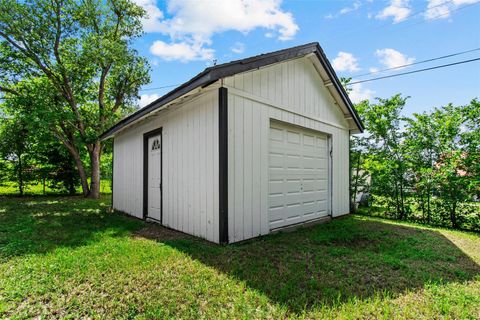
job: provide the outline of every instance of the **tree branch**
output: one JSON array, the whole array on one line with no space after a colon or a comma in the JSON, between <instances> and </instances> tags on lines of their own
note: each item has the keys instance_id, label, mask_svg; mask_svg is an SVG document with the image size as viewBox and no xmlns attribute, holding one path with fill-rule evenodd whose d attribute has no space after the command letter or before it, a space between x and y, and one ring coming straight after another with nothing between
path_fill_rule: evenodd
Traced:
<instances>
[{"instance_id":1,"label":"tree branch","mask_svg":"<svg viewBox=\"0 0 480 320\"><path fill-rule=\"evenodd\" d=\"M8 88L1 86L0 87L0 91L3 92L13 94L18 96L19 95L21 94L17 91L13 89Z\"/></svg>"}]
</instances>

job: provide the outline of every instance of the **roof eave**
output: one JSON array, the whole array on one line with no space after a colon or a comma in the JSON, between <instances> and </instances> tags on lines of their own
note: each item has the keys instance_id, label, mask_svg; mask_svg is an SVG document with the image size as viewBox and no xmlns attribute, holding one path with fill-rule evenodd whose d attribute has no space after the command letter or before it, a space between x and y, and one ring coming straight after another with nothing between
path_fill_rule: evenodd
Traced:
<instances>
[{"instance_id":1,"label":"roof eave","mask_svg":"<svg viewBox=\"0 0 480 320\"><path fill-rule=\"evenodd\" d=\"M364 126L348 95L336 74L328 59L319 44L317 42L317 49L315 52L322 65L327 72L329 76L340 95L343 101L349 110L361 134L364 132Z\"/></svg>"}]
</instances>

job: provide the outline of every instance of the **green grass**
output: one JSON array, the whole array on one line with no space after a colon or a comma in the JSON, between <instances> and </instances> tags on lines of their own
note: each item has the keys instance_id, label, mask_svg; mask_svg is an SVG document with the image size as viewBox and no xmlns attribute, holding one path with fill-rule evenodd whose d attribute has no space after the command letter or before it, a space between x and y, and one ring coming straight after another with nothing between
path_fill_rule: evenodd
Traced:
<instances>
[{"instance_id":1,"label":"green grass","mask_svg":"<svg viewBox=\"0 0 480 320\"><path fill-rule=\"evenodd\" d=\"M0 184L0 195L9 196L14 196L19 194L18 185L15 181L2 181ZM24 195L43 195L43 183L39 182L28 182L24 187ZM111 180L100 180L100 193L111 193ZM45 189L45 195L57 195L60 193L59 190L50 188L49 186L49 182L47 181ZM76 193L81 194L82 192L81 186L76 187ZM61 191L64 193L66 191Z\"/></svg>"},{"instance_id":2,"label":"green grass","mask_svg":"<svg viewBox=\"0 0 480 320\"><path fill-rule=\"evenodd\" d=\"M166 318L246 319L257 318L335 318L346 319L371 318L480 319L480 238L478 234L430 228L360 216L350 216L325 224L288 233L280 233L239 244L220 246L118 214L108 212L110 197L104 196L99 200L88 200L77 197L0 198L0 318L106 318L143 319Z\"/></svg>"}]
</instances>

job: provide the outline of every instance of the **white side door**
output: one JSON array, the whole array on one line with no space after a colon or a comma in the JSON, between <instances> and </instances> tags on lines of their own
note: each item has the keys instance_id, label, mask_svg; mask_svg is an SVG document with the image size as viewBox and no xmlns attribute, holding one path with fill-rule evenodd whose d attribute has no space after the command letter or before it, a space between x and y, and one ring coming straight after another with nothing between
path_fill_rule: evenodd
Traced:
<instances>
[{"instance_id":1,"label":"white side door","mask_svg":"<svg viewBox=\"0 0 480 320\"><path fill-rule=\"evenodd\" d=\"M329 212L329 173L328 138L326 134L299 127L277 122L272 122L270 128L269 151L269 201L268 214L270 230L327 216Z\"/></svg>"},{"instance_id":2,"label":"white side door","mask_svg":"<svg viewBox=\"0 0 480 320\"><path fill-rule=\"evenodd\" d=\"M161 142L162 144L161 134L150 137L148 140L148 148L149 152L148 159L148 204L147 217L156 220L161 221L161 194L161 178L162 174L161 170L162 162L161 164L162 147Z\"/></svg>"}]
</instances>

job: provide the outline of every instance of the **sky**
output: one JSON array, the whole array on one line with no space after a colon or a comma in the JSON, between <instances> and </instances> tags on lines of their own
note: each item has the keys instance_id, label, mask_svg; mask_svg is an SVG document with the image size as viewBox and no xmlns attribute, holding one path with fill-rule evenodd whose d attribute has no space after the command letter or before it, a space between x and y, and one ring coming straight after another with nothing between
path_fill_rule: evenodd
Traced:
<instances>
[{"instance_id":1,"label":"sky","mask_svg":"<svg viewBox=\"0 0 480 320\"><path fill-rule=\"evenodd\" d=\"M192 77L214 63L222 63L311 42L319 42L333 66L339 77L352 77L352 82L401 73L480 57L480 0L354 0L350 1L310 0L283 1L279 0L133 0L147 11L148 17L143 22L145 34L134 42L134 47L151 62L151 83L141 88L139 105L144 106ZM355 104L364 99L386 98L398 93L410 97L404 110L405 115L422 112L450 103L459 105L466 104L474 98L480 98L480 60L472 62L434 70L352 85L350 97ZM448 58L401 68L396 67L474 49L478 50ZM391 71L377 72L388 68L397 68Z\"/></svg>"}]
</instances>

